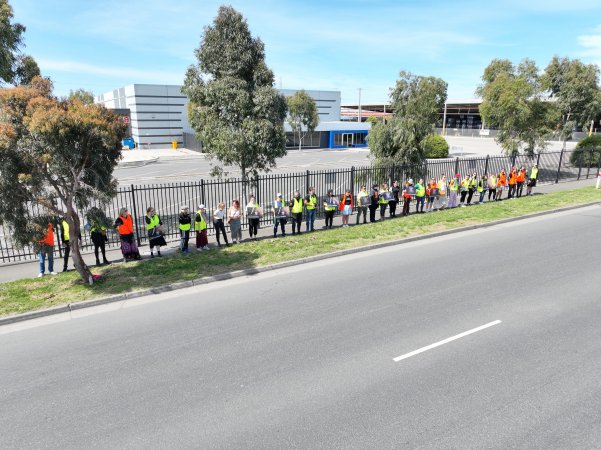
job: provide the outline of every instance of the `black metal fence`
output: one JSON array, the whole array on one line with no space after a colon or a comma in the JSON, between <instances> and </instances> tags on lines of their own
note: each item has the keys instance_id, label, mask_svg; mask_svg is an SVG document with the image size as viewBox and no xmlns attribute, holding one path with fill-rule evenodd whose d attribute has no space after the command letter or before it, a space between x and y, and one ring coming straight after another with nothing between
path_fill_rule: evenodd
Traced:
<instances>
[{"instance_id":1,"label":"black metal fence","mask_svg":"<svg viewBox=\"0 0 601 450\"><path fill-rule=\"evenodd\" d=\"M280 192L286 200L291 199L295 190L299 190L304 197L311 186L315 187L320 200L316 212L317 219L325 216L322 200L330 189L337 195L341 195L348 187L355 194L362 185L370 186L374 183L390 183L394 180L438 178L444 174L450 177L457 173L464 174L475 172L479 174L498 173L502 169L508 170L513 166L530 168L536 162L539 168L538 183L555 183L596 177L601 167L600 149L581 150L541 153L531 158L524 155L453 158L438 160L429 160L417 166L355 167L328 170L310 171L287 174L268 174L249 180L244 187L241 179L215 180L199 180L195 182L143 185L133 185L120 188L115 198L104 208L108 217L116 218L121 207L127 207L134 220L135 233L140 246L147 243L145 216L147 207L154 206L167 230L167 238L179 238L178 216L182 206L188 206L194 212L200 203L205 204L210 215L221 201L228 207L234 199L239 199L244 208L246 201L242 193L254 194L265 212L261 220L262 225L273 224L272 203ZM0 263L10 263L35 259L36 255L31 247L18 248L13 245L9 237L0 233ZM82 249L90 252L93 246L88 232L82 231ZM117 233L109 230L109 248L119 246ZM58 241L56 251L62 256L62 245ZM208 233L214 234L213 224L208 223ZM79 217L85 217L82 210Z\"/></svg>"}]
</instances>

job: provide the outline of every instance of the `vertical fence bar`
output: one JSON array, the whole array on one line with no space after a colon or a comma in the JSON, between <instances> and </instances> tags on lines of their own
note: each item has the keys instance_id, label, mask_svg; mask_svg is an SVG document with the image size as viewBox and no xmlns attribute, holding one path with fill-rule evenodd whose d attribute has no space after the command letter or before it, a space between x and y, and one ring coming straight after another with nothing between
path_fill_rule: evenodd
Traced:
<instances>
[{"instance_id":1,"label":"vertical fence bar","mask_svg":"<svg viewBox=\"0 0 601 450\"><path fill-rule=\"evenodd\" d=\"M133 215L136 232L137 245L140 246L141 242L140 243L140 238L138 224L138 213L136 203L135 192L136 190L134 185L132 183L131 188L131 192Z\"/></svg>"},{"instance_id":2,"label":"vertical fence bar","mask_svg":"<svg viewBox=\"0 0 601 450\"><path fill-rule=\"evenodd\" d=\"M488 156L487 154L485 162L485 167L483 175L488 175L489 158L489 154Z\"/></svg>"},{"instance_id":3,"label":"vertical fence bar","mask_svg":"<svg viewBox=\"0 0 601 450\"><path fill-rule=\"evenodd\" d=\"M455 163L454 174L455 174L459 173L458 168L459 170L459 157L457 157Z\"/></svg>"},{"instance_id":4,"label":"vertical fence bar","mask_svg":"<svg viewBox=\"0 0 601 450\"><path fill-rule=\"evenodd\" d=\"M592 165L593 151L592 147L589 152L589 159L587 167L587 171L586 178L587 180L589 178L590 170L590 169Z\"/></svg>"},{"instance_id":5,"label":"vertical fence bar","mask_svg":"<svg viewBox=\"0 0 601 450\"><path fill-rule=\"evenodd\" d=\"M559 162L557 171L555 183L557 184L559 180L561 168L562 160L563 160L564 150L562 150L560 154Z\"/></svg>"}]
</instances>

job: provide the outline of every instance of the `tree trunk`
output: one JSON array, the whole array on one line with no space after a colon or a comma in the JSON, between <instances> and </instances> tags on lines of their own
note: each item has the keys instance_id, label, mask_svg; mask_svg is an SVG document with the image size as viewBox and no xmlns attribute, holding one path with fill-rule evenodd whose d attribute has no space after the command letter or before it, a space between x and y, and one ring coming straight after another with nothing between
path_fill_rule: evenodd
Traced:
<instances>
[{"instance_id":1,"label":"tree trunk","mask_svg":"<svg viewBox=\"0 0 601 450\"><path fill-rule=\"evenodd\" d=\"M80 247L81 224L77 213L71 205L67 205L67 220L70 230L70 246L72 259L76 269L85 283L92 285L93 283L93 278L91 273L81 254Z\"/></svg>"},{"instance_id":2,"label":"tree trunk","mask_svg":"<svg viewBox=\"0 0 601 450\"><path fill-rule=\"evenodd\" d=\"M302 140L301 131L299 131L299 153L301 150L302 144Z\"/></svg>"},{"instance_id":3,"label":"tree trunk","mask_svg":"<svg viewBox=\"0 0 601 450\"><path fill-rule=\"evenodd\" d=\"M246 167L241 165L242 190L242 197L240 200L241 208L243 208L247 201L247 180Z\"/></svg>"}]
</instances>

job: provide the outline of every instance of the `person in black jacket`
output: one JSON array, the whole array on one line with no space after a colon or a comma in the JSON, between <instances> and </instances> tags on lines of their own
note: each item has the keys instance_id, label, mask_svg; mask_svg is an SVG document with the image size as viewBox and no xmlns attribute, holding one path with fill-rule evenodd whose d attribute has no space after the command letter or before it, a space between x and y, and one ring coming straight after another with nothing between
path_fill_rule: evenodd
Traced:
<instances>
[{"instance_id":1,"label":"person in black jacket","mask_svg":"<svg viewBox=\"0 0 601 450\"><path fill-rule=\"evenodd\" d=\"M180 249L183 254L188 254L189 250L188 249L189 238L190 234L192 218L189 211L189 208L186 206L182 207L179 215L179 225L181 241L180 242Z\"/></svg>"},{"instance_id":2,"label":"person in black jacket","mask_svg":"<svg viewBox=\"0 0 601 450\"><path fill-rule=\"evenodd\" d=\"M392 185L391 189L390 189L393 195L393 200L389 201L390 216L392 217L396 217L396 208L399 202L399 195L401 188L400 190L399 182L395 180Z\"/></svg>"},{"instance_id":3,"label":"person in black jacket","mask_svg":"<svg viewBox=\"0 0 601 450\"><path fill-rule=\"evenodd\" d=\"M376 220L375 215L376 217L376 211L378 210L379 206L379 193L378 184L374 183L370 192L371 202L371 203L369 207L370 215L370 222L375 222Z\"/></svg>"}]
</instances>

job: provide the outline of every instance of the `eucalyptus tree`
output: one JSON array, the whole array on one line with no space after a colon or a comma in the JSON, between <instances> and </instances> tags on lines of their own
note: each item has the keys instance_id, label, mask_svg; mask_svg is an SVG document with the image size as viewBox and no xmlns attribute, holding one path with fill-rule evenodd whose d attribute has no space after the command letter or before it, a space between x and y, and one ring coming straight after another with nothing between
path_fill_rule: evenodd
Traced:
<instances>
[{"instance_id":1,"label":"eucalyptus tree","mask_svg":"<svg viewBox=\"0 0 601 450\"><path fill-rule=\"evenodd\" d=\"M261 171L269 171L276 163L276 159L286 155L284 124L287 111L286 99L274 87L274 75L265 62L264 44L260 39L252 36L247 23L241 14L231 7L221 6L212 24L205 27L199 48L195 52L198 62L187 70L183 90L189 98L189 120L210 159L218 161L213 165L212 176L225 174L223 166L236 166L241 172L244 194L249 175L256 176Z\"/></svg>"},{"instance_id":2,"label":"eucalyptus tree","mask_svg":"<svg viewBox=\"0 0 601 450\"><path fill-rule=\"evenodd\" d=\"M288 121L294 134L298 135L299 152L302 147L302 141L307 133L312 133L319 124L319 118L318 109L315 100L303 90L299 90L291 96L287 98L288 110Z\"/></svg>"},{"instance_id":3,"label":"eucalyptus tree","mask_svg":"<svg viewBox=\"0 0 601 450\"><path fill-rule=\"evenodd\" d=\"M49 80L37 77L30 84L0 90L0 222L10 233L14 241L21 245L32 244L35 248L42 237L48 223L55 222L58 217L65 218L69 226L71 236L70 243L72 257L77 270L84 281L91 284L93 280L91 273L81 256L78 237L81 231L80 211L93 205L107 203L116 193L117 183L112 174L121 156L121 140L126 134L125 124L114 114L100 105L83 103L77 100L58 99L52 95L52 86Z\"/></svg>"}]
</instances>

